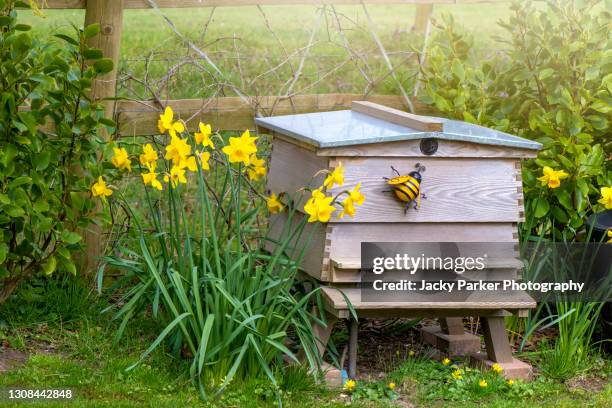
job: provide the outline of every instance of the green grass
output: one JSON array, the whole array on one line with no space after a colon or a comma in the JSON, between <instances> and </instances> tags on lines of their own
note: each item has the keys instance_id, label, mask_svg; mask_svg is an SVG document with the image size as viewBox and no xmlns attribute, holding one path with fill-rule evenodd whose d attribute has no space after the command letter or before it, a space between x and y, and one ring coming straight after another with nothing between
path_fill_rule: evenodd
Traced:
<instances>
[{"instance_id":1,"label":"green grass","mask_svg":"<svg viewBox=\"0 0 612 408\"><path fill-rule=\"evenodd\" d=\"M163 13L174 22L178 30L207 52L229 80L249 95L263 95L284 94L301 58L301 52L291 55L289 64L284 65L277 73L263 74L286 59L284 50L289 54L307 45L311 30L318 16L318 8L311 6L273 6L263 7L270 26L281 42L281 46L267 27L263 17L256 7L217 7L204 35L204 29L213 9L207 8L186 9L163 9ZM128 75L141 80L147 70L150 84L161 97L175 99L211 96L218 92L232 96L232 89L213 86L213 77L193 64L182 65L165 87L157 83L174 64L188 53L186 48L157 13L150 10L126 10L124 16L121 55L121 95L142 99L152 96L136 80L128 79ZM385 75L387 69L369 32L366 17L361 6L337 6L337 11L350 47L361 54L362 62L347 61L349 56L338 33L335 17L331 12L318 28L315 42L305 63L302 76L293 89L301 93L352 92L363 92L368 83L358 69L364 69L375 84L372 92L382 94L398 94L398 87L390 77ZM404 86L409 90L414 83L415 59L406 56L413 48L420 49L421 39L410 33L415 9L413 5L390 5L386 6L367 6L376 26L375 30L389 53ZM434 17L439 19L442 14L452 14L457 22L473 32L483 53L494 52L499 46L492 37L504 33L495 22L510 15L509 3L477 5L440 5L435 7ZM84 18L84 10L46 10L44 19L22 11L23 22L33 25L37 34L48 35L69 28L70 24L82 26ZM325 73L335 68L338 70L324 77Z\"/></svg>"}]
</instances>

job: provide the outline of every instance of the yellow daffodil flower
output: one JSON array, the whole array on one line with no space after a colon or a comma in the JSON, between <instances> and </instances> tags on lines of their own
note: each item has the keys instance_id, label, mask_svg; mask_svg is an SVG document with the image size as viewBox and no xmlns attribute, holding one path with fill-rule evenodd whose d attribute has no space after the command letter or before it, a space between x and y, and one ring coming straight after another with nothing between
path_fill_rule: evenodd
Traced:
<instances>
[{"instance_id":1,"label":"yellow daffodil flower","mask_svg":"<svg viewBox=\"0 0 612 408\"><path fill-rule=\"evenodd\" d=\"M103 176L99 176L97 182L92 185L91 190L93 197L100 197L104 198L109 196L113 194L112 190L108 188L105 182L102 177Z\"/></svg>"},{"instance_id":2,"label":"yellow daffodil flower","mask_svg":"<svg viewBox=\"0 0 612 408\"><path fill-rule=\"evenodd\" d=\"M396 384L394 382L390 382L388 385L388 387L390 390L394 390L396 388Z\"/></svg>"},{"instance_id":3,"label":"yellow daffodil flower","mask_svg":"<svg viewBox=\"0 0 612 408\"><path fill-rule=\"evenodd\" d=\"M442 363L444 366L448 366L451 362L452 361L448 358L444 358L442 361Z\"/></svg>"},{"instance_id":4,"label":"yellow daffodil flower","mask_svg":"<svg viewBox=\"0 0 612 408\"><path fill-rule=\"evenodd\" d=\"M158 160L158 155L157 151L153 148L151 144L146 144L143 148L143 153L139 157L140 162L143 166L156 161Z\"/></svg>"},{"instance_id":5,"label":"yellow daffodil flower","mask_svg":"<svg viewBox=\"0 0 612 408\"><path fill-rule=\"evenodd\" d=\"M229 137L229 145L226 145L222 150L228 157L230 163L242 163L247 166L250 164L251 157L257 152L257 148L255 144L256 137L251 137L249 131L247 130L239 137Z\"/></svg>"},{"instance_id":6,"label":"yellow daffodil flower","mask_svg":"<svg viewBox=\"0 0 612 408\"><path fill-rule=\"evenodd\" d=\"M500 364L496 363L494 363L491 367L492 371L493 371L498 374L502 373L503 371L503 369Z\"/></svg>"},{"instance_id":7,"label":"yellow daffodil flower","mask_svg":"<svg viewBox=\"0 0 612 408\"><path fill-rule=\"evenodd\" d=\"M328 222L333 212L337 209L331 205L334 197L326 197L318 190L313 191L313 195L304 206L304 211L310 216L307 222L316 222L318 221L324 223Z\"/></svg>"},{"instance_id":8,"label":"yellow daffodil flower","mask_svg":"<svg viewBox=\"0 0 612 408\"><path fill-rule=\"evenodd\" d=\"M481 388L485 388L488 387L488 383L484 379L479 381L479 385Z\"/></svg>"},{"instance_id":9,"label":"yellow daffodil flower","mask_svg":"<svg viewBox=\"0 0 612 408\"><path fill-rule=\"evenodd\" d=\"M350 217L354 217L355 212L355 208L353 202L353 200L349 197L344 200L342 204L343 208L342 212L339 215L339 219L342 219L345 215L349 215Z\"/></svg>"},{"instance_id":10,"label":"yellow daffodil flower","mask_svg":"<svg viewBox=\"0 0 612 408\"><path fill-rule=\"evenodd\" d=\"M344 183L344 170L341 161L336 168L328 175L324 182L324 186L327 188L332 188L336 184L341 187Z\"/></svg>"},{"instance_id":11,"label":"yellow daffodil flower","mask_svg":"<svg viewBox=\"0 0 612 408\"><path fill-rule=\"evenodd\" d=\"M187 182L185 175L185 171L184 169L179 167L180 166L172 166L169 176L168 174L164 176L164 181L167 182L171 182L172 186L175 187L180 183L186 184Z\"/></svg>"},{"instance_id":12,"label":"yellow daffodil flower","mask_svg":"<svg viewBox=\"0 0 612 408\"><path fill-rule=\"evenodd\" d=\"M210 154L211 153L203 151L205 152L199 152L198 155L200 159L201 163L202 170L206 171L211 169L210 168L209 162L210 156Z\"/></svg>"},{"instance_id":13,"label":"yellow daffodil flower","mask_svg":"<svg viewBox=\"0 0 612 408\"><path fill-rule=\"evenodd\" d=\"M344 383L343 389L346 391L353 391L356 387L356 381L349 379Z\"/></svg>"},{"instance_id":14,"label":"yellow daffodil flower","mask_svg":"<svg viewBox=\"0 0 612 408\"><path fill-rule=\"evenodd\" d=\"M600 204L604 205L605 209L610 210L608 209L612 209L612 187L603 187L600 189L601 197L598 201Z\"/></svg>"},{"instance_id":15,"label":"yellow daffodil flower","mask_svg":"<svg viewBox=\"0 0 612 408\"><path fill-rule=\"evenodd\" d=\"M122 148L113 148L114 154L113 158L111 160L112 164L117 168L121 170L128 169L126 170L131 171L131 162L128 156L126 149Z\"/></svg>"},{"instance_id":16,"label":"yellow daffodil flower","mask_svg":"<svg viewBox=\"0 0 612 408\"><path fill-rule=\"evenodd\" d=\"M179 162L178 167L182 169L186 168L190 171L192 172L196 172L197 170L197 165L195 156L190 156L188 157L183 159Z\"/></svg>"},{"instance_id":17,"label":"yellow daffodil flower","mask_svg":"<svg viewBox=\"0 0 612 408\"><path fill-rule=\"evenodd\" d=\"M350 197L354 203L354 204L361 205L363 204L365 200L365 196L359 191L361 185L361 181L354 187L355 188L348 193Z\"/></svg>"},{"instance_id":18,"label":"yellow daffodil flower","mask_svg":"<svg viewBox=\"0 0 612 408\"><path fill-rule=\"evenodd\" d=\"M178 137L173 136L170 143L166 147L165 159L172 161L175 166L179 165L188 158L191 153L191 147L188 143L187 139L182 139Z\"/></svg>"},{"instance_id":19,"label":"yellow daffodil flower","mask_svg":"<svg viewBox=\"0 0 612 408\"><path fill-rule=\"evenodd\" d=\"M173 112L170 106L167 106L163 114L160 115L160 119L158 121L158 127L159 131L163 134L167 131L172 137L176 137L177 132L182 133L185 129L185 128L182 122L173 120Z\"/></svg>"},{"instance_id":20,"label":"yellow daffodil flower","mask_svg":"<svg viewBox=\"0 0 612 408\"><path fill-rule=\"evenodd\" d=\"M196 132L194 136L195 136L195 140L197 144L201 144L204 147L209 147L214 150L215 148L214 144L210 137L212 133L212 129L210 124L204 124L200 122L199 127L200 132Z\"/></svg>"},{"instance_id":21,"label":"yellow daffodil flower","mask_svg":"<svg viewBox=\"0 0 612 408\"><path fill-rule=\"evenodd\" d=\"M462 370L458 369L452 372L452 377L456 380L461 380L463 378L462 374L463 374Z\"/></svg>"},{"instance_id":22,"label":"yellow daffodil flower","mask_svg":"<svg viewBox=\"0 0 612 408\"><path fill-rule=\"evenodd\" d=\"M161 191L162 189L162 185L157 178L157 173L155 172L156 168L156 162L152 162L146 165L149 171L148 173L143 173L141 174L143 181L143 183Z\"/></svg>"},{"instance_id":23,"label":"yellow daffodil flower","mask_svg":"<svg viewBox=\"0 0 612 408\"><path fill-rule=\"evenodd\" d=\"M284 205L279 201L278 196L274 193L272 193L266 200L267 207L269 211L271 214L275 214L282 211L284 209Z\"/></svg>"},{"instance_id":24,"label":"yellow daffodil flower","mask_svg":"<svg viewBox=\"0 0 612 408\"><path fill-rule=\"evenodd\" d=\"M565 171L561 170L554 170L550 167L546 166L543 169L543 175L537 179L542 182L542 185L548 185L548 187L552 189L560 187L560 180L564 179L568 177L568 175Z\"/></svg>"},{"instance_id":25,"label":"yellow daffodil flower","mask_svg":"<svg viewBox=\"0 0 612 408\"><path fill-rule=\"evenodd\" d=\"M250 180L255 181L259 180L259 179L267 174L267 170L265 166L265 161L262 159L256 157L254 154L250 159L250 166L247 170L248 174Z\"/></svg>"}]
</instances>

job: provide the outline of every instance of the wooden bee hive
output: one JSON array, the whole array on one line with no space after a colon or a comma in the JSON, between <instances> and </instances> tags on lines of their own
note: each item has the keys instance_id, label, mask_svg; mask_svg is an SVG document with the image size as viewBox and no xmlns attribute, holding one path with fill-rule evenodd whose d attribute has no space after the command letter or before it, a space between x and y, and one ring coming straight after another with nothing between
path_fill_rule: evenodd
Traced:
<instances>
[{"instance_id":1,"label":"wooden bee hive","mask_svg":"<svg viewBox=\"0 0 612 408\"><path fill-rule=\"evenodd\" d=\"M500 311L522 314L527 309L535 307L535 302L527 295L506 299L494 296L490 301L466 302L458 309L457 304L430 304L408 300L404 303L376 304L360 302L359 289L362 242L495 242L518 243L517 223L524 220L520 159L535 157L541 144L498 131L463 122L415 115L367 102L354 102L351 110L261 118L256 119L259 132L273 134L273 148L267 188L274 193L286 192L292 194L305 186L316 187L321 186L324 174L313 180L312 175L323 169L333 170L340 162L345 169L345 185L351 188L358 182L362 183L361 190L366 197L364 205L358 208L354 218L333 219L327 224L308 224L314 235L302 264L304 271L322 283L328 311L335 318L349 318L349 310L344 298L334 287L342 289L360 316L369 317L424 315L464 316L470 314L498 316ZM404 213L404 205L391 194L381 193L386 186L383 177L393 177L391 165L403 175L413 171L417 162L426 167L420 189L428 198L421 201L418 212L411 208ZM486 266L501 280L516 277L522 265L515 257L516 253L500 254ZM272 224L272 235L280 231L287 219L281 213ZM508 357L497 358L491 346L489 356L494 361L504 362ZM453 334L452 324L442 323L444 333ZM337 186L332 193L340 191Z\"/></svg>"}]
</instances>

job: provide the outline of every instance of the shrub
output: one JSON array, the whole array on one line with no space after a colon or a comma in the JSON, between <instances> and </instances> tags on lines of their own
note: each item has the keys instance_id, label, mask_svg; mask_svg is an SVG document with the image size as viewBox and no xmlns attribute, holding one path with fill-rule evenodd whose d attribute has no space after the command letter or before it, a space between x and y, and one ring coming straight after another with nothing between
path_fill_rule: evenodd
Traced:
<instances>
[{"instance_id":1,"label":"shrub","mask_svg":"<svg viewBox=\"0 0 612 408\"><path fill-rule=\"evenodd\" d=\"M574 238L583 227L587 214L604 207L597 202L603 193L602 188L612 185L612 166L609 160L612 150L609 127L612 120L612 39L608 34L612 18L608 11L597 7L598 1L586 1L581 8L576 1L548 2L545 10L538 10L529 2L516 2L510 7L513 13L509 20L498 23L509 33L506 37L497 39L502 48L497 54L485 56L475 53L472 37L456 27L452 19L448 16L442 24L437 24L423 74L424 92L421 98L425 103L432 104L444 115L534 139L544 144L536 160L525 162L523 166L525 205L528 221L523 226L524 234L543 231L543 236L560 240ZM547 168L568 176L559 184L549 183L543 170Z\"/></svg>"},{"instance_id":2,"label":"shrub","mask_svg":"<svg viewBox=\"0 0 612 408\"><path fill-rule=\"evenodd\" d=\"M102 173L96 159L101 143L96 130L102 125L112 125L112 121L105 120L101 108L92 102L88 96L93 81L97 74L112 70L112 61L102 58L100 50L89 48L86 44L87 39L97 35L99 27L94 25L76 31L75 36L57 35L62 42L60 47L46 39L37 38L29 33L30 26L18 23L15 7L24 3L10 0L0 0L0 260L0 303L4 302L21 282L41 274L50 275L57 271L77 274L73 256L81 247L81 236L77 231L88 226L95 216L95 205L84 197L93 177Z\"/></svg>"},{"instance_id":3,"label":"shrub","mask_svg":"<svg viewBox=\"0 0 612 408\"><path fill-rule=\"evenodd\" d=\"M134 204L104 183L96 188L96 194L114 206L116 202L128 210L136 225L137 248L118 248L120 255L106 257L107 265L128 271L126 279L129 283L116 316L121 322L117 337L121 337L130 319L140 313L150 311L161 324L160 334L143 355L142 360L165 340L173 356L190 359L190 375L204 397L222 392L233 379L267 377L275 390L279 389L273 367L285 357L297 362L297 356L284 344L290 332L315 374L321 363L311 325L313 320L325 325L319 316L310 313L310 299L316 300L317 290L304 294L294 290L295 280L310 234L305 232L306 222L327 222L344 195L342 216L354 214L354 204L361 205L363 198L356 188L333 197L327 195L326 190L334 184L343 185L342 166L327 176L325 185L313 191L303 210L309 217L297 213L296 202L284 193L264 197L256 187L267 171L264 160L258 157L256 138L247 131L239 137L230 137L228 144L207 125L201 124L195 134L188 133L182 121L175 121L169 106L159 119L160 132L170 134L169 143L165 138L142 145L142 150L131 155L124 147L114 147L113 163L119 177L134 170L145 186L143 212L133 211ZM283 211L287 221L280 236L266 238L265 206L271 214ZM136 153L138 162L132 166L132 158Z\"/></svg>"}]
</instances>

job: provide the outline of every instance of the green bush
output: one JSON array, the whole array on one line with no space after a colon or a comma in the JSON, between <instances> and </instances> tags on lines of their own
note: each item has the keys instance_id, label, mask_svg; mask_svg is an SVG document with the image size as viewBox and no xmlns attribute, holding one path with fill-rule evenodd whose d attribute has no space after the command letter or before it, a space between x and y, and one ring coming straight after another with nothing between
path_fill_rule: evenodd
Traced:
<instances>
[{"instance_id":1,"label":"green bush","mask_svg":"<svg viewBox=\"0 0 612 408\"><path fill-rule=\"evenodd\" d=\"M511 7L513 14L508 21L500 21L499 25L506 30L507 35L497 39L501 50L495 54L483 56L474 50L472 36L457 28L451 17L436 25L423 74L423 102L433 105L445 116L478 124L539 141L544 145L536 159L524 163L523 170L526 215L528 220L523 231L527 235L533 233L558 240L574 238L583 228L588 213L604 208L597 202L603 193L601 189L612 185L612 166L609 158L612 153L610 126L612 118L612 38L609 34L612 18L610 12L600 7L599 1L567 2L549 2L544 10L536 9L531 2L515 2ZM567 174L558 187L539 179L545 167Z\"/></svg>"},{"instance_id":2,"label":"green bush","mask_svg":"<svg viewBox=\"0 0 612 408\"><path fill-rule=\"evenodd\" d=\"M85 41L99 33L99 26L95 25L77 31L75 36L58 35L53 41L37 38L28 32L31 27L18 22L15 7L27 4L10 0L0 0L0 261L0 303L4 302L20 283L40 274L51 275L57 270L77 274L73 256L81 247L82 237L77 231L88 226L95 215L95 204L85 198L93 175L99 175L101 170L96 161L101 142L96 130L102 125L113 125L112 121L104 120L102 108L91 102L88 96L95 76L112 70L112 61L102 58L100 50L89 48Z\"/></svg>"}]
</instances>

